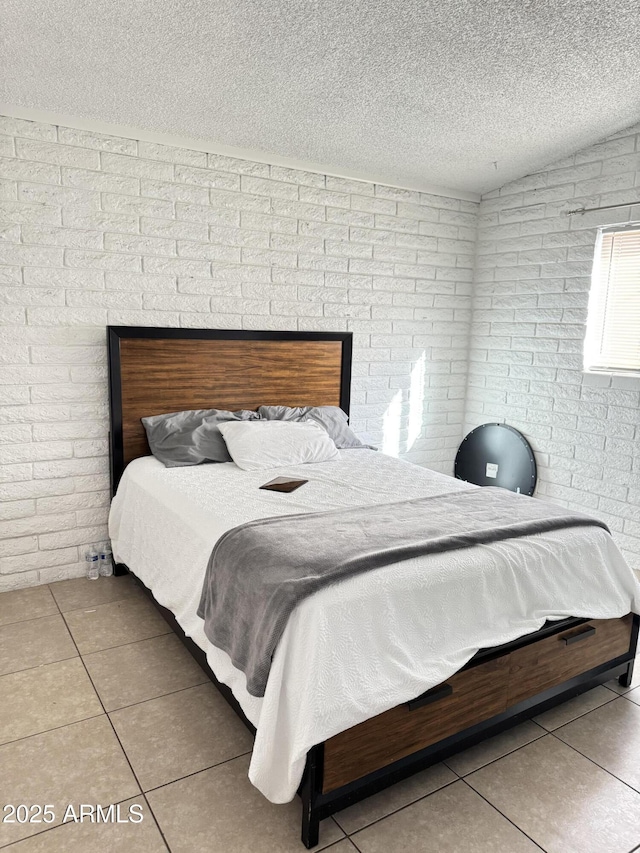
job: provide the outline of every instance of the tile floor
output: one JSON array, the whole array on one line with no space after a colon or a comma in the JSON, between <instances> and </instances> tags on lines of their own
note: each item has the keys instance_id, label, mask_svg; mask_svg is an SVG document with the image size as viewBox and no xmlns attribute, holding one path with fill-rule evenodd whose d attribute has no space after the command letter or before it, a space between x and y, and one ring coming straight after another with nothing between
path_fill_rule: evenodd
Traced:
<instances>
[{"instance_id":1,"label":"tile floor","mask_svg":"<svg viewBox=\"0 0 640 853\"><path fill-rule=\"evenodd\" d=\"M0 847L15 853L276 853L299 853L300 801L284 806L270 805L246 780L251 737L157 613L129 578L74 580L0 594L0 804L50 804L56 819L51 823L0 823ZM329 847L336 853L534 853L629 853L640 848L640 665L633 687L626 691L615 682L602 686L428 770L323 822L320 849ZM120 804L121 823L62 822L67 804ZM137 823L123 821L134 803L142 808L143 820Z\"/></svg>"}]
</instances>

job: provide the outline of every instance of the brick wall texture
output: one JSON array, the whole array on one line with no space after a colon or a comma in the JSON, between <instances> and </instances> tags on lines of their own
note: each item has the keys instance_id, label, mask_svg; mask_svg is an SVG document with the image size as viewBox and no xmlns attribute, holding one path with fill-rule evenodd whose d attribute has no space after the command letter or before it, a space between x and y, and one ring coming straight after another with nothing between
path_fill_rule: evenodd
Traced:
<instances>
[{"instance_id":1,"label":"brick wall texture","mask_svg":"<svg viewBox=\"0 0 640 853\"><path fill-rule=\"evenodd\" d=\"M352 331L354 335L352 423L388 451L436 469L450 471L463 423L478 203L239 160L214 154L0 117L0 591L83 574L85 545L105 540L109 495L107 443L108 427L105 328L106 324L215 328Z\"/></svg>"},{"instance_id":2,"label":"brick wall texture","mask_svg":"<svg viewBox=\"0 0 640 853\"><path fill-rule=\"evenodd\" d=\"M533 446L539 465L538 495L603 518L631 565L640 570L640 378L582 373L582 353L594 248L598 226L640 221L640 204L570 216L566 212L579 208L615 205L640 199L640 126L636 126L485 196L480 206L465 430L484 422L507 421L526 434Z\"/></svg>"},{"instance_id":3,"label":"brick wall texture","mask_svg":"<svg viewBox=\"0 0 640 853\"><path fill-rule=\"evenodd\" d=\"M105 325L109 324L214 328L353 331L352 424L388 452L450 474L457 446L468 428L487 421L507 421L528 435L540 463L539 495L604 517L628 559L640 568L640 379L582 374L582 346L596 226L640 219L640 206L569 217L569 208L617 203L640 197L640 127L630 130L491 193L478 203L67 128L0 117L0 591L83 574L85 546L105 540L109 496Z\"/></svg>"}]
</instances>

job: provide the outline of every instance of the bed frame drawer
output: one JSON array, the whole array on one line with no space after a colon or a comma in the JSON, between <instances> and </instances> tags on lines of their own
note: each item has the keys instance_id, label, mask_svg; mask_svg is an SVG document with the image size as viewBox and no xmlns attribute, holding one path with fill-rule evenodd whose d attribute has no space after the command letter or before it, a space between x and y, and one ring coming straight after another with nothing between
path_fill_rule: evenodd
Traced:
<instances>
[{"instance_id":1,"label":"bed frame drawer","mask_svg":"<svg viewBox=\"0 0 640 853\"><path fill-rule=\"evenodd\" d=\"M413 701L396 707L337 735L325 742L323 791L330 791L372 772L505 710L507 705L508 655L479 665L454 675L442 684Z\"/></svg>"},{"instance_id":2,"label":"bed frame drawer","mask_svg":"<svg viewBox=\"0 0 640 853\"><path fill-rule=\"evenodd\" d=\"M594 620L513 651L509 656L510 665L508 706L513 705L628 652L631 644L632 618L631 614L620 619Z\"/></svg>"}]
</instances>

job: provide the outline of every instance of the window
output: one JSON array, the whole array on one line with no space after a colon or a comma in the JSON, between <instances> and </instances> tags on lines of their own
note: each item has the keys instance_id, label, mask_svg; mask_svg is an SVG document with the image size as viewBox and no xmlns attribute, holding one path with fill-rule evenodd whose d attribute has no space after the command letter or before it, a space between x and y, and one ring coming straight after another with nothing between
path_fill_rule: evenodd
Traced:
<instances>
[{"instance_id":1,"label":"window","mask_svg":"<svg viewBox=\"0 0 640 853\"><path fill-rule=\"evenodd\" d=\"M584 354L584 366L586 371L629 372L640 373L640 224L600 229L596 243Z\"/></svg>"}]
</instances>

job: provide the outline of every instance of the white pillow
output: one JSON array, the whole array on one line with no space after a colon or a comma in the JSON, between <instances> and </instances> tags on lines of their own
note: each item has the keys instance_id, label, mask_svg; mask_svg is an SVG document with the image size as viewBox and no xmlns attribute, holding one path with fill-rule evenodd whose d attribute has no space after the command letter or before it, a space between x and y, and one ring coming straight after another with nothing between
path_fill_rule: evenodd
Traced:
<instances>
[{"instance_id":1,"label":"white pillow","mask_svg":"<svg viewBox=\"0 0 640 853\"><path fill-rule=\"evenodd\" d=\"M325 429L315 422L261 421L224 422L218 426L227 446L230 456L238 467L245 470L258 470L305 463L314 463L335 460L339 457L337 447Z\"/></svg>"}]
</instances>

